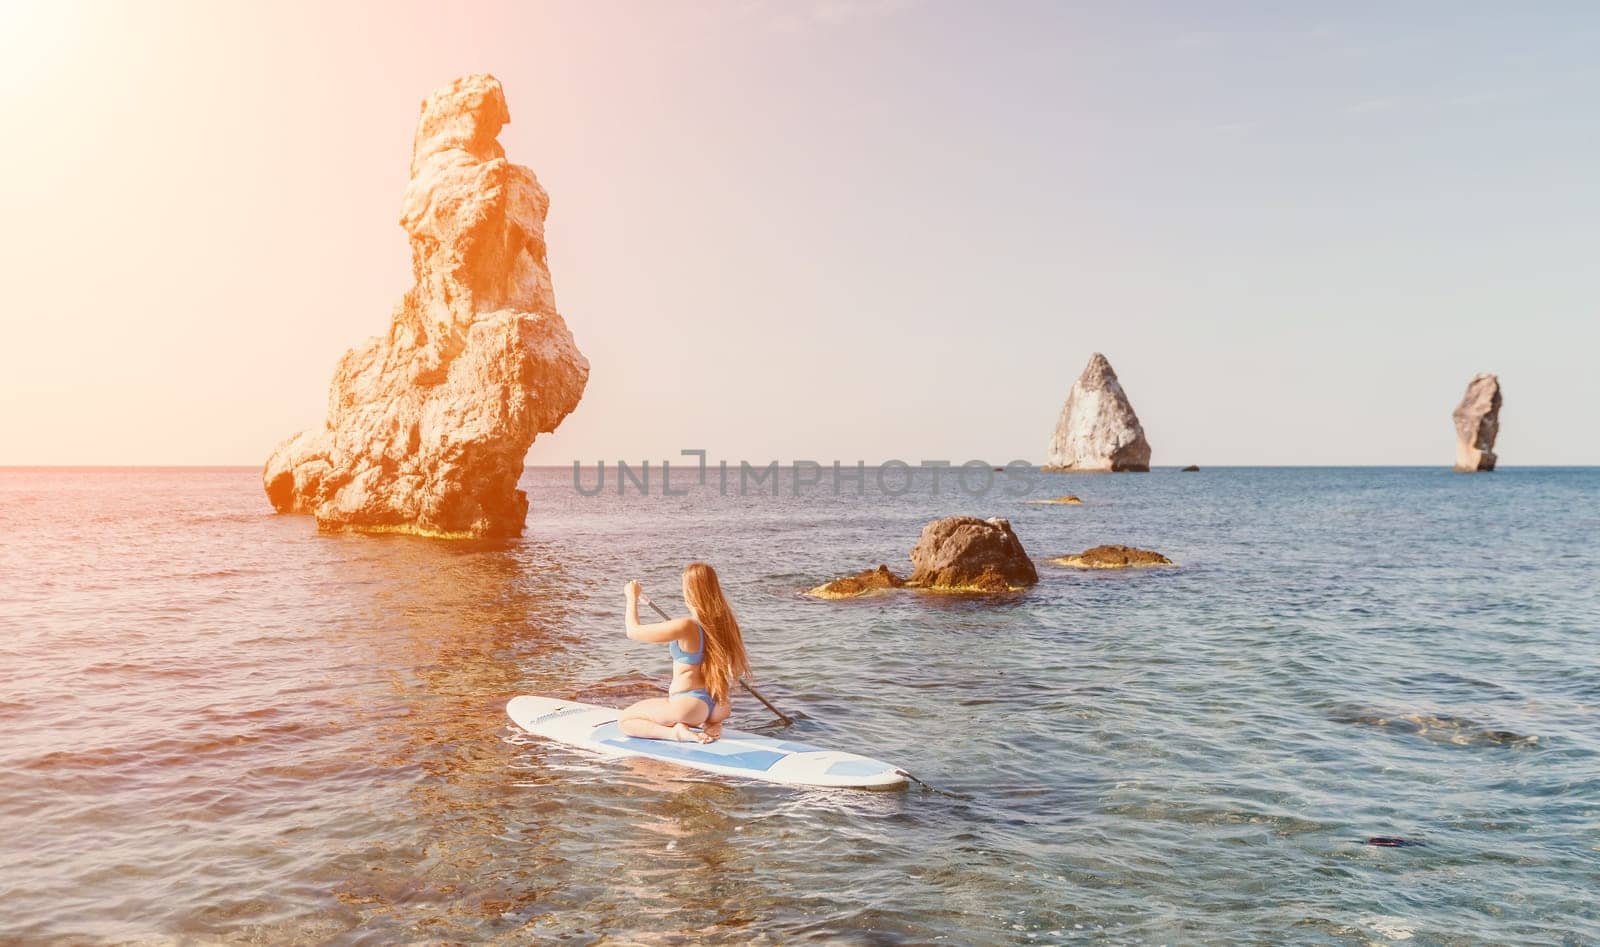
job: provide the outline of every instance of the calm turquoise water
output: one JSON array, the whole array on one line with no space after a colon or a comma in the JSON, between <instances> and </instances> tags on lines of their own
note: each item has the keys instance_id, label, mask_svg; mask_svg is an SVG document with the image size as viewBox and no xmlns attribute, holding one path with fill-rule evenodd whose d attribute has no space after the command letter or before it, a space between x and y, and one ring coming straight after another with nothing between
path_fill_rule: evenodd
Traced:
<instances>
[{"instance_id":1,"label":"calm turquoise water","mask_svg":"<svg viewBox=\"0 0 1600 947\"><path fill-rule=\"evenodd\" d=\"M1473 477L1423 469L1209 469L1197 475L1050 476L1034 495L1080 494L1084 507L1030 505L1004 495L745 497L578 497L569 470L530 470L531 529L503 546L317 533L309 518L271 516L255 470L6 470L0 479L0 939L631 942L1548 944L1600 942L1600 470L1507 470ZM515 734L502 715L506 698L523 692L621 704L665 683L666 653L622 637L620 586L631 576L676 611L676 570L691 557L715 562L741 616L763 690L801 719L792 736L892 760L965 799L922 793L815 792L702 778L658 764L606 764ZM925 521L956 512L1006 516L1041 567L1042 583L1027 594L968 600L910 594L830 604L800 594L814 582L881 562L900 566ZM1174 570L1080 574L1043 561L1105 541L1157 548L1181 564ZM732 725L757 728L769 718L746 698ZM1416 848L1369 847L1374 834L1421 840Z\"/></svg>"}]
</instances>

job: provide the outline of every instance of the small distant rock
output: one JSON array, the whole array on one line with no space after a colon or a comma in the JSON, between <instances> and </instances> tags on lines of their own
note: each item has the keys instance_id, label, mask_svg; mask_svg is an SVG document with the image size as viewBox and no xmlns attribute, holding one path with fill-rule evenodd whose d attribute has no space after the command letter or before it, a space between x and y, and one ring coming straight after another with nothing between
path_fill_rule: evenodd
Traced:
<instances>
[{"instance_id":1,"label":"small distant rock","mask_svg":"<svg viewBox=\"0 0 1600 947\"><path fill-rule=\"evenodd\" d=\"M1493 450L1498 432L1498 415L1503 400L1497 375L1482 372L1470 381L1462 400L1452 415L1458 436L1455 470L1463 472L1489 472L1495 469L1497 457Z\"/></svg>"},{"instance_id":2,"label":"small distant rock","mask_svg":"<svg viewBox=\"0 0 1600 947\"><path fill-rule=\"evenodd\" d=\"M1034 585L1038 582L1037 570L1006 520L998 518L985 520L967 516L953 516L934 521L925 526L919 541L911 552L914 571L907 586L939 591L986 592L1011 591Z\"/></svg>"},{"instance_id":3,"label":"small distant rock","mask_svg":"<svg viewBox=\"0 0 1600 947\"><path fill-rule=\"evenodd\" d=\"M1079 568L1106 569L1134 568L1151 566L1172 565L1172 560L1157 552L1119 545L1100 545L1078 554L1050 560L1054 564Z\"/></svg>"},{"instance_id":4,"label":"small distant rock","mask_svg":"<svg viewBox=\"0 0 1600 947\"><path fill-rule=\"evenodd\" d=\"M1075 495L1068 495L1054 498L1030 500L1029 503L1037 504L1056 505L1081 505L1083 501Z\"/></svg>"},{"instance_id":5,"label":"small distant rock","mask_svg":"<svg viewBox=\"0 0 1600 947\"><path fill-rule=\"evenodd\" d=\"M906 581L882 564L875 569L866 570L855 575L839 578L811 589L808 594L818 598L835 599L855 597L891 589L905 588Z\"/></svg>"},{"instance_id":6,"label":"small distant rock","mask_svg":"<svg viewBox=\"0 0 1600 947\"><path fill-rule=\"evenodd\" d=\"M1199 472L1200 468L1196 465L1190 465L1182 468L1181 472Z\"/></svg>"}]
</instances>

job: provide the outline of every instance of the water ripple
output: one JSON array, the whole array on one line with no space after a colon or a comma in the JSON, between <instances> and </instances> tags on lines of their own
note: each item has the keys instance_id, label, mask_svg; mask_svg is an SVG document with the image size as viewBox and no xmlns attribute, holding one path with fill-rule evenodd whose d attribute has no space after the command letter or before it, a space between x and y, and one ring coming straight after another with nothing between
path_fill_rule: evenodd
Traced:
<instances>
[{"instance_id":1,"label":"water ripple","mask_svg":"<svg viewBox=\"0 0 1600 947\"><path fill-rule=\"evenodd\" d=\"M670 943L1283 943L1527 944L1600 942L1600 656L1590 640L1600 621L1600 472L1510 470L1473 478L1426 470L1212 470L1204 477L1053 477L1048 490L1086 498L1071 511L1000 498L979 510L957 497L723 497L705 490L674 501L574 496L568 469L528 473L533 522L525 540L481 544L317 533L304 518L267 516L256 470L0 470L0 903L0 940L407 943L475 940ZM504 720L505 698L530 691L615 705L661 692L665 657L620 635L620 584L636 576L667 605L683 561L716 561L744 623L763 691L798 719L787 735L891 758L951 793L836 793L732 782L647 761L607 762L525 736ZM1159 548L1181 565L1154 573L1045 572L1029 593L976 600L903 594L829 604L802 595L814 581L880 562L901 563L925 520L958 511L1007 516L1036 559L1114 541ZM737 725L770 726L766 712L742 700ZM1366 844L1380 834L1422 843L1394 848Z\"/></svg>"}]
</instances>

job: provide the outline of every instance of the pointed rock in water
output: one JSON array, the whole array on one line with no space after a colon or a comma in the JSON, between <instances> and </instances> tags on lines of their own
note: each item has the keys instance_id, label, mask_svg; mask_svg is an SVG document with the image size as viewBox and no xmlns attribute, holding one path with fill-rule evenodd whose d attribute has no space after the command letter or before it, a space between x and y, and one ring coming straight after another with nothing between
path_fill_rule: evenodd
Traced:
<instances>
[{"instance_id":1,"label":"pointed rock in water","mask_svg":"<svg viewBox=\"0 0 1600 947\"><path fill-rule=\"evenodd\" d=\"M1043 469L1062 471L1148 471L1151 451L1139 421L1108 360L1096 352L1070 391L1051 439Z\"/></svg>"},{"instance_id":2,"label":"pointed rock in water","mask_svg":"<svg viewBox=\"0 0 1600 947\"><path fill-rule=\"evenodd\" d=\"M953 516L934 521L926 526L911 553L914 570L907 586L942 591L998 592L1018 590L1036 584L1038 580L1036 569L1006 520L998 518L985 520L967 516Z\"/></svg>"},{"instance_id":3,"label":"pointed rock in water","mask_svg":"<svg viewBox=\"0 0 1600 947\"><path fill-rule=\"evenodd\" d=\"M556 307L546 260L544 225L549 199L531 169L508 162L496 137L510 115L499 81L486 73L457 79L423 101L400 223L410 236L414 283L393 312L388 332L344 354L332 380L326 423L284 441L268 459L263 474L265 491L278 512L311 512L323 528L405 532L449 536L514 536L522 533L529 505L517 486L526 453L537 435L552 432L580 401L590 369Z\"/></svg>"},{"instance_id":4,"label":"pointed rock in water","mask_svg":"<svg viewBox=\"0 0 1600 947\"><path fill-rule=\"evenodd\" d=\"M1498 460L1493 448L1499 429L1498 414L1503 401L1497 375L1481 372L1470 381L1463 398L1453 414L1457 435L1455 470L1465 472L1493 471Z\"/></svg>"}]
</instances>

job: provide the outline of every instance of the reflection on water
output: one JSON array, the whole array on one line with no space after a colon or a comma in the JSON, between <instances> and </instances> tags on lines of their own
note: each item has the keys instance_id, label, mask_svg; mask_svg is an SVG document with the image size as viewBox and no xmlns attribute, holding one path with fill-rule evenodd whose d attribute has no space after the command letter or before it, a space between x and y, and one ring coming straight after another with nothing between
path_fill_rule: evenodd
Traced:
<instances>
[{"instance_id":1,"label":"reflection on water","mask_svg":"<svg viewBox=\"0 0 1600 947\"><path fill-rule=\"evenodd\" d=\"M1534 943L1600 940L1591 890L1599 872L1599 657L1591 646L1600 563L1581 539L1596 532L1600 473L1559 471L1456 478L1425 471L1215 471L1207 477L1069 478L1056 485L1093 503L966 510L961 499L691 496L675 502L573 497L568 470L530 472L535 526L522 541L460 545L408 537L317 534L305 518L268 516L255 470L5 471L0 484L0 939L363 941L568 940L881 943L1164 942ZM510 695L536 693L617 705L662 692L665 649L626 641L620 627L620 583L635 575L666 605L686 560L716 561L742 618L763 690L799 720L790 735L891 760L960 795L810 791L726 781L642 759L605 763L515 732L503 715ZM907 595L825 604L799 594L820 578L903 557L925 519L953 511L1007 515L1036 559L1112 540L1162 549L1185 566L1141 575L1046 572L1037 590L993 601ZM1426 840L1425 846L1385 849L1364 844L1374 834ZM736 705L736 727L770 723L748 699ZM1475 554L1480 535L1502 537L1493 563Z\"/></svg>"},{"instance_id":2,"label":"reflection on water","mask_svg":"<svg viewBox=\"0 0 1600 947\"><path fill-rule=\"evenodd\" d=\"M379 547L358 561L344 563L343 582L366 591L362 620L339 630L365 651L387 679L382 693L360 692L351 714L354 727L370 735L374 766L416 771L392 820L366 848L351 847L328 877L338 901L358 911L363 929L381 929L387 923L409 928L419 907L430 905L441 915L426 928L430 936L470 937L478 924L536 904L542 893L529 877L494 879L491 853L480 840L505 837L511 829L506 816L512 800L504 779L509 754L483 737L502 728L504 694L518 692L528 668L537 687L557 677L574 640L566 634L559 562L504 545L455 545L393 537L339 537L340 542Z\"/></svg>"}]
</instances>

